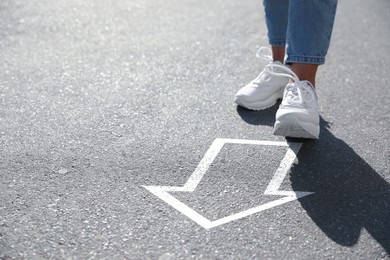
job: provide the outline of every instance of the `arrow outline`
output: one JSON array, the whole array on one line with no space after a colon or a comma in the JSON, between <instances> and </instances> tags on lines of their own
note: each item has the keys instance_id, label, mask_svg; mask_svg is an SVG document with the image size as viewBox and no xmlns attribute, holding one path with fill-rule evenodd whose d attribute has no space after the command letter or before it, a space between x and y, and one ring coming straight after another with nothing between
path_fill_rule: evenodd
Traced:
<instances>
[{"instance_id":1,"label":"arrow outline","mask_svg":"<svg viewBox=\"0 0 390 260\"><path fill-rule=\"evenodd\" d=\"M194 171L183 186L143 186L143 187L168 204L204 228L207 229L213 228L223 224L249 216L260 212L298 199L310 195L315 192L295 191L289 191L279 190L280 186L295 160L303 143L291 142L263 141L257 140L247 140L216 138L203 157ZM171 195L169 192L193 192L196 188L219 153L222 148L226 144L246 144L257 145L280 146L288 147L287 151L273 177L265 190L264 195L280 195L285 197L258 206L211 221Z\"/></svg>"}]
</instances>

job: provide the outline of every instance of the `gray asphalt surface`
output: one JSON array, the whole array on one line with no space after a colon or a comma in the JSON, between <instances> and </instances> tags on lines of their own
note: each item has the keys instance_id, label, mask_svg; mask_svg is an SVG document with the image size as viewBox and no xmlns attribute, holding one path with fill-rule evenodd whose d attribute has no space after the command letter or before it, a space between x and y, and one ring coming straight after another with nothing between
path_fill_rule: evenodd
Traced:
<instances>
[{"instance_id":1,"label":"gray asphalt surface","mask_svg":"<svg viewBox=\"0 0 390 260\"><path fill-rule=\"evenodd\" d=\"M237 107L233 102L235 92L259 73L265 64L255 58L256 47L268 44L261 1L215 1L173 0L168 1L114 0L60 0L54 1L0 0L0 259L361 259L390 259L390 137L390 61L390 0L340 0L331 46L326 64L320 67L317 85L322 122L320 140L304 142L298 158L282 185L284 190L311 191L316 194L207 230L200 226L145 189L144 185L184 185L215 138L281 141L286 139L271 135L277 106L257 113ZM195 192L171 194L209 219L217 219L258 205L269 199L263 193L285 153L282 148L232 144L224 146Z\"/></svg>"}]
</instances>

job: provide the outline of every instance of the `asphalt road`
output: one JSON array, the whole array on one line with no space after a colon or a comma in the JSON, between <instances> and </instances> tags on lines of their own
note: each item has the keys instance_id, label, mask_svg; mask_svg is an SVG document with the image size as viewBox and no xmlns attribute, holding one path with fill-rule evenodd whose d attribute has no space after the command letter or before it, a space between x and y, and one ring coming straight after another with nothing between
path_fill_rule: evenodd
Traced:
<instances>
[{"instance_id":1,"label":"asphalt road","mask_svg":"<svg viewBox=\"0 0 390 260\"><path fill-rule=\"evenodd\" d=\"M320 67L317 83L321 121L320 141L304 141L292 166L284 178L279 179L279 190L314 193L207 229L147 190L144 186L183 186L188 182L200 181L193 192L164 192L178 200L211 222L284 198L263 194L281 168L287 171L290 165L282 165L289 146L226 143L213 158L207 151L217 138L279 142L286 144L284 138L271 135L277 106L257 113L237 107L233 101L235 92L259 73L264 64L255 57L256 47L268 44L261 1L216 0L212 1L178 0L149 1L133 0L60 0L54 1L0 0L0 259L379 259L390 259L390 87L390 25L390 0L340 0L331 46L326 64ZM209 160L205 167L200 163L203 157Z\"/></svg>"}]
</instances>

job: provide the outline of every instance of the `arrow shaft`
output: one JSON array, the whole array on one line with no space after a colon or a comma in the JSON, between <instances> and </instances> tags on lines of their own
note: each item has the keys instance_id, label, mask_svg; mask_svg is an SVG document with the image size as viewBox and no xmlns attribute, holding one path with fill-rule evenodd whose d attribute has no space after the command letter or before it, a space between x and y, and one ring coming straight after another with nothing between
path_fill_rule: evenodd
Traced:
<instances>
[{"instance_id":1,"label":"arrow shaft","mask_svg":"<svg viewBox=\"0 0 390 260\"><path fill-rule=\"evenodd\" d=\"M209 149L207 151L202 159L186 183L183 188L188 191L194 191L207 171L209 167L215 159L218 154L222 148L226 143L237 144L265 145L276 146L285 146L289 145L285 142L268 141L252 140L246 140L228 139L217 138L213 142Z\"/></svg>"},{"instance_id":2,"label":"arrow shaft","mask_svg":"<svg viewBox=\"0 0 390 260\"><path fill-rule=\"evenodd\" d=\"M190 191L194 191L208 169L211 164L214 160L222 148L224 144L224 142L220 139L215 139L214 141L200 162L197 167L184 186L185 188L186 189Z\"/></svg>"},{"instance_id":3,"label":"arrow shaft","mask_svg":"<svg viewBox=\"0 0 390 260\"><path fill-rule=\"evenodd\" d=\"M284 179L291 167L291 166L296 158L298 152L301 147L302 143L295 143L291 142L290 144L289 142L289 147L285 155L278 168L270 182L265 191L264 194L269 195L280 195L277 193Z\"/></svg>"}]
</instances>

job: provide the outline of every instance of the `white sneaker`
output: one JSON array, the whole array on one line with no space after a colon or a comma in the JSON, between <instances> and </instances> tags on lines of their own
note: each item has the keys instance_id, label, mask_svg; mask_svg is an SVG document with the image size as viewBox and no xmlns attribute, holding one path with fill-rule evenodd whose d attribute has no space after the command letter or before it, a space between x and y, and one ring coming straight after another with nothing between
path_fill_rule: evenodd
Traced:
<instances>
[{"instance_id":1,"label":"white sneaker","mask_svg":"<svg viewBox=\"0 0 390 260\"><path fill-rule=\"evenodd\" d=\"M243 87L236 93L235 98L235 102L239 105L246 108L253 110L262 110L270 107L274 105L278 99L282 99L284 89L288 82L288 78L275 76L276 75L269 72L279 73L283 71L279 66L289 68L278 61L273 62L271 57L265 58L269 61L272 60L255 79L248 84ZM264 60L264 58L259 56L259 50L257 56ZM264 49L264 47L259 49L260 51Z\"/></svg>"},{"instance_id":2,"label":"white sneaker","mask_svg":"<svg viewBox=\"0 0 390 260\"><path fill-rule=\"evenodd\" d=\"M289 69L285 71L290 74L278 74L281 76L286 76L294 80L296 82L286 85L284 93L283 100L276 114L276 121L274 125L274 134L288 137L303 138L318 139L320 130L319 123L319 117L317 101L318 99L313 85L308 81L300 81L296 74Z\"/></svg>"}]
</instances>

